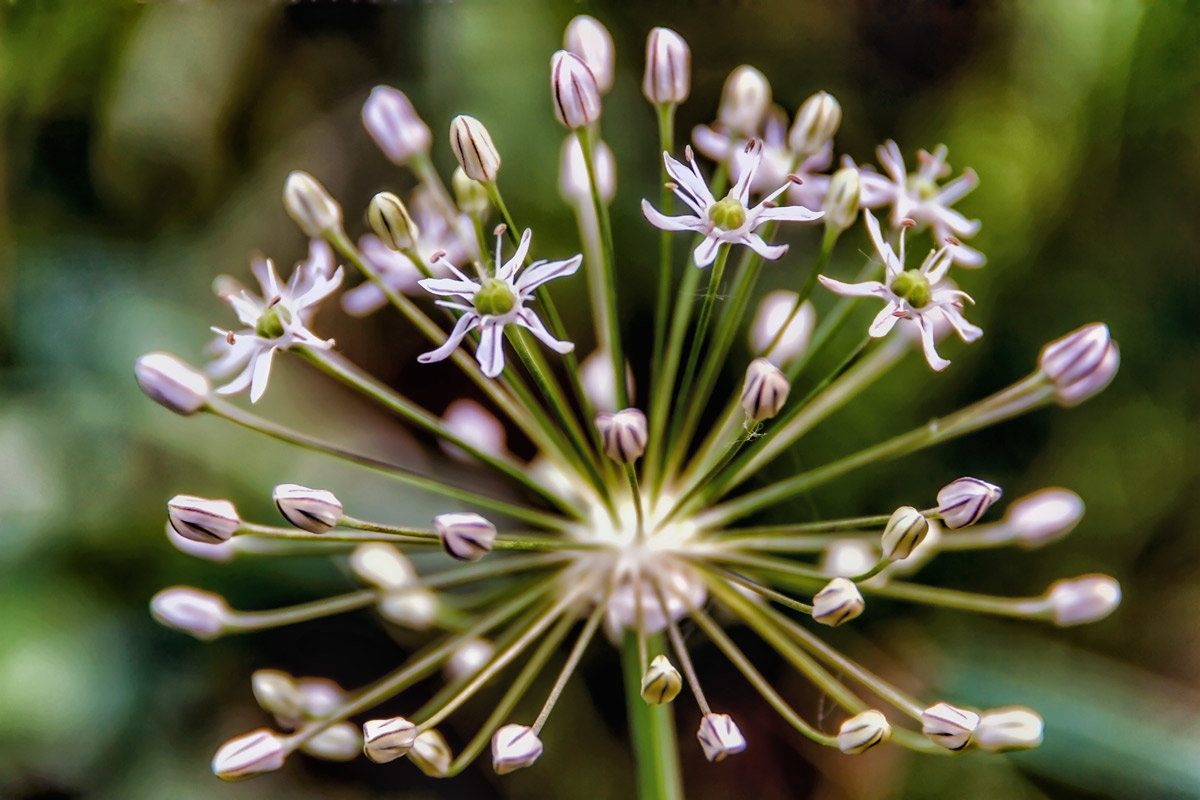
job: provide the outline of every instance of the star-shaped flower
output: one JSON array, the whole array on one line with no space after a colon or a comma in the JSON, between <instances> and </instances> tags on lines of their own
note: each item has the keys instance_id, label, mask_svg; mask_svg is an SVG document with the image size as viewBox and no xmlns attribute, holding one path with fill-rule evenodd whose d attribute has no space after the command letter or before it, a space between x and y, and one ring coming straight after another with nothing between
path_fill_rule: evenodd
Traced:
<instances>
[{"instance_id":1,"label":"star-shaped flower","mask_svg":"<svg viewBox=\"0 0 1200 800\"><path fill-rule=\"evenodd\" d=\"M946 161L948 150L945 145L938 145L932 153L921 149L917 154L919 166L915 174L908 174L898 145L891 139L877 148L877 157L887 176L868 170L861 170L861 204L863 208L874 208L890 204L892 208L891 223L896 228L902 219L910 219L922 227L929 226L938 245L945 245L949 240L969 238L975 235L981 226L979 220L969 220L962 214L949 207L974 189L978 183L978 175L969 168L957 178L939 187L938 182L952 171ZM953 250L953 262L965 267L983 266L985 255L960 243Z\"/></svg>"},{"instance_id":2,"label":"star-shaped flower","mask_svg":"<svg viewBox=\"0 0 1200 800\"><path fill-rule=\"evenodd\" d=\"M534 312L524 306L538 287L554 278L574 274L581 264L582 255L559 261L536 261L518 274L530 248L531 231L527 228L522 234L518 248L511 258L501 266L501 232L497 233L496 269L494 277L485 277L478 281L473 280L443 258L433 260L457 277L424 279L419 282L424 289L436 295L458 298L468 303L439 300L437 304L463 312L443 346L417 357L422 364L448 359L471 329L480 329L480 337L476 352L476 358L485 375L494 378L504 370L503 334L504 326L511 323L522 326L554 351L564 355L574 349L574 343L555 340Z\"/></svg>"},{"instance_id":3,"label":"star-shaped flower","mask_svg":"<svg viewBox=\"0 0 1200 800\"><path fill-rule=\"evenodd\" d=\"M783 257L788 245L768 245L754 230L768 221L809 221L821 218L822 213L797 206L778 207L772 202L789 187L790 181L777 189L752 208L747 208L750 189L762 159L762 144L752 139L737 155L740 161L735 170L739 177L733 188L721 201L716 200L700 172L690 146L685 149L687 166L664 153L665 168L674 181L670 188L692 210L694 214L670 217L658 212L646 199L642 201L642 212L651 224L663 230L700 232L705 238L695 249L693 256L695 264L701 268L711 266L722 243L747 245L765 259L774 260Z\"/></svg>"},{"instance_id":4,"label":"star-shaped flower","mask_svg":"<svg viewBox=\"0 0 1200 800\"><path fill-rule=\"evenodd\" d=\"M886 305L876 316L869 329L869 335L878 338L887 334L899 320L907 320L918 326L926 359L932 369L940 371L950 364L936 352L936 327L943 322L952 327L964 342L973 342L983 334L982 329L966 321L962 314L963 301L973 302L969 295L956 288L945 276L954 261L953 249L960 246L952 238L938 250L931 251L917 270L904 270L904 230L913 223L902 224L899 256L884 239L875 216L865 209L863 213L871 237L885 267L885 282L873 281L849 284L820 275L819 279L826 288L844 296L876 296L886 300Z\"/></svg>"},{"instance_id":5,"label":"star-shaped flower","mask_svg":"<svg viewBox=\"0 0 1200 800\"><path fill-rule=\"evenodd\" d=\"M321 240L312 240L309 259L298 264L286 286L282 283L271 260L258 259L250 266L263 291L260 298L233 280L223 281L220 296L231 305L240 320L248 329L235 332L213 327L219 338L213 343L219 357L207 368L215 376L235 376L225 385L215 390L219 394L235 394L249 387L251 402L256 402L265 391L274 352L299 345L329 350L334 341L321 339L307 328L320 303L340 285L344 273L340 266L333 272L333 256L328 244Z\"/></svg>"}]
</instances>

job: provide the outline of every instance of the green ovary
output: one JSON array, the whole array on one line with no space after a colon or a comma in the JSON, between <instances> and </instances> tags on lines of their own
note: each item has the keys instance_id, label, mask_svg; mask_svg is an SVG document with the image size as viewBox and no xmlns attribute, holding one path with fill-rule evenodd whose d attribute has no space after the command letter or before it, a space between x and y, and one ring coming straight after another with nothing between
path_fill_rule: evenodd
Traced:
<instances>
[{"instance_id":1,"label":"green ovary","mask_svg":"<svg viewBox=\"0 0 1200 800\"><path fill-rule=\"evenodd\" d=\"M474 306L479 313L485 315L502 315L511 311L516 303L516 297L511 288L505 281L495 278L485 278L473 299Z\"/></svg>"},{"instance_id":2,"label":"green ovary","mask_svg":"<svg viewBox=\"0 0 1200 800\"><path fill-rule=\"evenodd\" d=\"M742 203L730 194L721 200L713 204L708 210L708 217L713 224L723 230L736 230L744 225L746 217L746 211Z\"/></svg>"},{"instance_id":3,"label":"green ovary","mask_svg":"<svg viewBox=\"0 0 1200 800\"><path fill-rule=\"evenodd\" d=\"M892 282L890 288L898 297L905 300L912 308L922 308L930 303L932 296L932 291L928 279L917 270L907 270L898 275Z\"/></svg>"}]
</instances>

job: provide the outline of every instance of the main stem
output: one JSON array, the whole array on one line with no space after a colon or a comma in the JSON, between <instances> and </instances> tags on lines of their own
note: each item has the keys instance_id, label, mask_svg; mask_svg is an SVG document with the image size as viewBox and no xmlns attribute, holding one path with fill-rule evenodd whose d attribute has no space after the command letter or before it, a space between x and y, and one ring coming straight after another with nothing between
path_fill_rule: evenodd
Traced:
<instances>
[{"instance_id":1,"label":"main stem","mask_svg":"<svg viewBox=\"0 0 1200 800\"><path fill-rule=\"evenodd\" d=\"M673 717L670 705L650 705L641 698L642 669L636 634L627 630L623 641L622 656L629 723L637 771L638 795L641 800L683 800L683 791ZM661 644L651 643L651 647L661 650Z\"/></svg>"}]
</instances>

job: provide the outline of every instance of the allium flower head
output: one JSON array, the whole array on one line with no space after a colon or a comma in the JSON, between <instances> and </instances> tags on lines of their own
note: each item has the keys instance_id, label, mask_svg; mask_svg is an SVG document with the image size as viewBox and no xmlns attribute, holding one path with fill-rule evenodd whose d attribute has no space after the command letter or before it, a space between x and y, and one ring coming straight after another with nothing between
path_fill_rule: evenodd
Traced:
<instances>
[{"instance_id":1,"label":"allium flower head","mask_svg":"<svg viewBox=\"0 0 1200 800\"><path fill-rule=\"evenodd\" d=\"M611 65L610 43L598 21L578 17L561 52L551 77L573 138L566 148L562 190L580 230L580 254L563 260L531 260L532 228L519 226L503 198L499 155L480 121L459 115L451 125L451 146L460 164L451 193L429 159L426 131L407 99L394 90L373 91L363 114L371 134L421 185L408 196L379 194L368 216L378 235L341 229L340 206L310 179L293 177L285 200L304 231L318 238L285 284L264 259L253 264L261 295L223 278L217 285L245 328L220 334L213 372L229 379L217 392L262 397L274 355L296 359L381 407L452 459L428 468L381 458L262 417L211 392L206 377L161 352L140 358L134 373L151 398L181 415L212 414L275 439L388 476L402 486L387 520L367 519L352 476L322 489L266 478L281 517L269 524L242 517L230 500L179 494L168 503L168 534L177 547L230 571L241 557L325 553L344 561L347 592L275 609L238 611L213 592L177 586L156 594L150 610L161 623L201 639L289 625L366 608L412 649L391 672L360 688L268 668L253 674L250 691L274 726L231 738L211 762L216 775L233 780L280 768L295 752L327 760L401 761L431 777L451 777L482 756L499 775L568 757L543 733L565 688L599 640L618 645L638 768L675 772L676 740L716 763L755 747L764 735L691 652L706 639L790 727L814 743L853 756L887 743L923 752L998 751L1036 746L1044 735L1039 714L1020 705L980 712L938 698L916 698L824 641L830 627L860 628L882 607L905 602L1067 626L1097 621L1117 608L1121 587L1103 574L1059 581L1034 596L996 597L916 582L919 568L946 551L1046 544L1081 522L1082 500L1065 490L1045 490L1017 501L995 522L985 521L1001 487L944 469L886 508L866 495L852 517L825 519L797 499L860 468L900 458L1036 408L1074 405L1105 387L1120 362L1106 325L1091 324L1046 346L1029 376L958 411L820 465L801 440L920 348L934 370L947 366L934 345L949 328L970 342L982 332L961 317L966 296L948 281L964 225L946 208L975 178L935 188L946 167L939 149L910 177L889 145L890 203L902 212L897 254L872 213L861 216L876 250L854 283L837 280L839 239L858 224L857 202L881 204L881 177L842 172L829 198L778 207L798 168L814 170L801 186L826 187L841 107L823 92L806 103L790 144L763 74L743 66L729 80L706 153L733 166L706 180L689 146L683 163L663 153L663 204L678 196L691 213L670 218L643 200L642 213L659 232L659 248L628 248L638 237L614 226L615 156L599 137L598 74ZM464 379L461 393L449 377L432 409L363 369L310 330L318 305L341 285L337 262L361 273L362 283L341 298L350 315L385 310L403 317L407 335L432 345L407 370L440 360ZM661 29L651 39L646 92L660 118L660 141L672 146L673 113L687 93L688 48L677 35ZM618 290L633 271L655 273L660 287L652 335L628 339ZM771 682L739 642L754 637L799 671L829 703L794 706L789 681ZM836 214L808 259L775 239L779 222L817 220L824 200ZM885 301L863 346L842 353L844 325L863 296ZM904 241L918 222L931 227L936 247L919 268L905 270ZM560 310L552 281L583 270L586 298ZM495 258L484 260L476 241L488 214L497 216ZM756 291L761 266L785 257L768 296ZM595 350L580 365L572 341L592 336ZM734 245L743 245L729 286L721 282ZM695 248L675 245L679 230L699 234ZM524 178L523 155L513 152L507 172ZM902 397L895 393L884 421L902 417ZM885 336L900 321L920 336ZM811 297L819 281L839 295ZM709 271L674 269L684 258ZM563 358L549 358L527 333ZM414 684L445 680L440 690Z\"/></svg>"}]
</instances>

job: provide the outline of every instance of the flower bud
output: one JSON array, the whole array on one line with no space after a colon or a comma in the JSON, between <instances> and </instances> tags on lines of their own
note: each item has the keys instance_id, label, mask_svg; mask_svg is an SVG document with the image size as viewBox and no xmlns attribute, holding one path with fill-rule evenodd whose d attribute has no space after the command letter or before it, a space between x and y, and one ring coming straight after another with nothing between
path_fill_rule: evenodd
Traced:
<instances>
[{"instance_id":1,"label":"flower bud","mask_svg":"<svg viewBox=\"0 0 1200 800\"><path fill-rule=\"evenodd\" d=\"M252 691L257 702L262 709L284 720L299 720L302 715L302 701L295 683L290 675L279 670L264 669L253 672L251 681Z\"/></svg>"},{"instance_id":2,"label":"flower bud","mask_svg":"<svg viewBox=\"0 0 1200 800\"><path fill-rule=\"evenodd\" d=\"M643 412L634 408L628 408L612 414L603 413L596 415L596 424L601 436L606 456L619 463L631 464L641 457L645 450L647 442L647 423Z\"/></svg>"},{"instance_id":3,"label":"flower bud","mask_svg":"<svg viewBox=\"0 0 1200 800\"><path fill-rule=\"evenodd\" d=\"M821 560L821 572L829 577L851 577L863 574L873 568L879 560L878 549L874 543L855 538L833 540L826 547Z\"/></svg>"},{"instance_id":4,"label":"flower bud","mask_svg":"<svg viewBox=\"0 0 1200 800\"><path fill-rule=\"evenodd\" d=\"M560 191L564 199L575 205L590 209L592 204L591 186L582 149L577 136L571 133L564 142L561 156ZM610 204L616 194L616 169L614 156L607 144L602 141L597 141L594 147L594 166L599 194L605 204Z\"/></svg>"},{"instance_id":5,"label":"flower bud","mask_svg":"<svg viewBox=\"0 0 1200 800\"><path fill-rule=\"evenodd\" d=\"M754 352L761 354L776 366L781 366L801 355L806 349L815 324L816 315L814 306L808 301L803 302L796 313L792 314L798 294L787 290L777 290L766 295L760 303L750 330L750 342ZM786 322L787 326L782 335L778 334Z\"/></svg>"},{"instance_id":6,"label":"flower bud","mask_svg":"<svg viewBox=\"0 0 1200 800\"><path fill-rule=\"evenodd\" d=\"M368 206L368 221L379 240L390 249L396 251L410 250L415 247L419 234L419 229L402 200L392 192L382 192L374 195Z\"/></svg>"},{"instance_id":7,"label":"flower bud","mask_svg":"<svg viewBox=\"0 0 1200 800\"><path fill-rule=\"evenodd\" d=\"M433 525L441 540L442 546L446 553L454 558L464 561L476 561L491 551L497 535L497 528L489 521L476 513L463 512L442 514L434 518Z\"/></svg>"},{"instance_id":8,"label":"flower bud","mask_svg":"<svg viewBox=\"0 0 1200 800\"><path fill-rule=\"evenodd\" d=\"M342 517L343 505L331 491L320 489L314 489L295 484L282 484L275 487L273 495L276 506L283 517L294 526L316 534L324 533L337 525Z\"/></svg>"},{"instance_id":9,"label":"flower bud","mask_svg":"<svg viewBox=\"0 0 1200 800\"><path fill-rule=\"evenodd\" d=\"M652 659L643 678L641 686L641 696L648 703L654 705L660 705L671 702L679 693L682 687L682 676L665 655L659 654Z\"/></svg>"},{"instance_id":10,"label":"flower bud","mask_svg":"<svg viewBox=\"0 0 1200 800\"><path fill-rule=\"evenodd\" d=\"M238 552L239 540L233 539L222 542L206 542L202 543L179 534L169 520L164 525L165 532L169 542L177 549L187 555L219 563L226 563L234 559Z\"/></svg>"},{"instance_id":11,"label":"flower bud","mask_svg":"<svg viewBox=\"0 0 1200 800\"><path fill-rule=\"evenodd\" d=\"M359 578L380 588L387 589L399 589L412 582L416 577L416 572L408 558L392 545L383 543L366 543L355 548L350 557L350 567Z\"/></svg>"},{"instance_id":12,"label":"flower bud","mask_svg":"<svg viewBox=\"0 0 1200 800\"><path fill-rule=\"evenodd\" d=\"M883 556L892 561L900 560L909 556L924 539L929 530L929 522L918 510L910 506L903 506L895 511L891 516L882 535L881 544Z\"/></svg>"},{"instance_id":13,"label":"flower bud","mask_svg":"<svg viewBox=\"0 0 1200 800\"><path fill-rule=\"evenodd\" d=\"M982 749L994 752L1029 749L1041 745L1043 738L1043 721L1040 715L1031 709L1020 706L1013 706L984 711L974 735L974 743Z\"/></svg>"},{"instance_id":14,"label":"flower bud","mask_svg":"<svg viewBox=\"0 0 1200 800\"><path fill-rule=\"evenodd\" d=\"M573 130L586 127L600 118L601 110L601 97L596 77L583 59L572 53L560 49L553 56L551 62L551 87L555 113L558 120L566 127Z\"/></svg>"},{"instance_id":15,"label":"flower bud","mask_svg":"<svg viewBox=\"0 0 1200 800\"><path fill-rule=\"evenodd\" d=\"M301 171L292 171L285 182L283 194L283 202L287 212L306 235L312 238L321 238L342 228L342 209L322 185L308 173Z\"/></svg>"},{"instance_id":16,"label":"flower bud","mask_svg":"<svg viewBox=\"0 0 1200 800\"><path fill-rule=\"evenodd\" d=\"M740 730L729 715L710 713L703 716L697 735L706 758L711 762L718 762L731 755L743 752L746 748L747 744Z\"/></svg>"},{"instance_id":17,"label":"flower bud","mask_svg":"<svg viewBox=\"0 0 1200 800\"><path fill-rule=\"evenodd\" d=\"M586 15L579 15L572 19L565 30L564 39L564 49L579 57L593 73L598 90L603 94L608 92L613 86L615 57L613 39L606 27L593 17Z\"/></svg>"},{"instance_id":18,"label":"flower bud","mask_svg":"<svg viewBox=\"0 0 1200 800\"><path fill-rule=\"evenodd\" d=\"M861 187L860 173L857 169L850 167L837 170L831 177L827 191L820 209L825 213L824 222L827 227L840 231L850 228L856 221L860 207Z\"/></svg>"},{"instance_id":19,"label":"flower bud","mask_svg":"<svg viewBox=\"0 0 1200 800\"><path fill-rule=\"evenodd\" d=\"M788 146L802 160L821 151L837 131L842 117L841 107L834 97L826 92L820 91L810 97L801 105L788 136Z\"/></svg>"},{"instance_id":20,"label":"flower bud","mask_svg":"<svg viewBox=\"0 0 1200 800\"><path fill-rule=\"evenodd\" d=\"M379 600L378 609L381 615L394 624L417 631L426 630L435 622L438 610L438 602L434 593L424 590L410 590L408 591L388 593Z\"/></svg>"},{"instance_id":21,"label":"flower bud","mask_svg":"<svg viewBox=\"0 0 1200 800\"><path fill-rule=\"evenodd\" d=\"M450 131L450 143L456 158L466 176L474 180L485 184L494 182L501 164L500 156L487 130L479 120L466 115L459 115L452 120Z\"/></svg>"},{"instance_id":22,"label":"flower bud","mask_svg":"<svg viewBox=\"0 0 1200 800\"><path fill-rule=\"evenodd\" d=\"M376 86L363 106L362 117L365 128L386 156L397 165L403 165L415 155L429 152L432 141L431 131L418 115L408 98L403 92L388 86Z\"/></svg>"},{"instance_id":23,"label":"flower bud","mask_svg":"<svg viewBox=\"0 0 1200 800\"><path fill-rule=\"evenodd\" d=\"M741 396L741 406L748 417L755 422L773 418L777 415L785 402L790 391L790 384L785 374L765 358L757 358L751 362L747 370Z\"/></svg>"},{"instance_id":24,"label":"flower bud","mask_svg":"<svg viewBox=\"0 0 1200 800\"><path fill-rule=\"evenodd\" d=\"M955 480L941 489L937 494L938 506L937 511L945 526L953 530L962 528L976 523L993 503L1000 498L1002 491L1000 487L977 478L965 477Z\"/></svg>"},{"instance_id":25,"label":"flower bud","mask_svg":"<svg viewBox=\"0 0 1200 800\"><path fill-rule=\"evenodd\" d=\"M321 731L305 741L300 747L304 752L314 757L329 761L343 762L355 759L363 751L363 738L358 727L348 722L339 722Z\"/></svg>"},{"instance_id":26,"label":"flower bud","mask_svg":"<svg viewBox=\"0 0 1200 800\"><path fill-rule=\"evenodd\" d=\"M159 591L151 600L151 613L157 621L164 625L189 634L201 640L213 639L224 633L233 613L223 598L215 594L190 587L176 586Z\"/></svg>"},{"instance_id":27,"label":"flower bud","mask_svg":"<svg viewBox=\"0 0 1200 800\"><path fill-rule=\"evenodd\" d=\"M457 204L461 212L474 216L481 216L487 213L490 206L490 201L485 186L478 181L468 176L461 166L454 170L451 182Z\"/></svg>"},{"instance_id":28,"label":"flower bud","mask_svg":"<svg viewBox=\"0 0 1200 800\"><path fill-rule=\"evenodd\" d=\"M369 720L363 724L363 752L371 761L381 764L390 762L409 753L414 745L417 736L416 727L412 722L402 717L394 717L386 719Z\"/></svg>"},{"instance_id":29,"label":"flower bud","mask_svg":"<svg viewBox=\"0 0 1200 800\"><path fill-rule=\"evenodd\" d=\"M611 357L605 349L597 349L581 362L579 368L579 375L583 390L593 408L598 411L613 412L617 410L617 403L614 372ZM626 395L632 398L634 393L632 370L627 361L625 371Z\"/></svg>"},{"instance_id":30,"label":"flower bud","mask_svg":"<svg viewBox=\"0 0 1200 800\"><path fill-rule=\"evenodd\" d=\"M1003 523L1009 528L1013 537L1024 547L1039 547L1067 535L1079 522L1084 512L1084 502L1074 491L1058 488L1047 488L1015 501L1009 506Z\"/></svg>"},{"instance_id":31,"label":"flower bud","mask_svg":"<svg viewBox=\"0 0 1200 800\"><path fill-rule=\"evenodd\" d=\"M957 751L967 746L980 721L980 716L974 712L956 707L943 702L926 709L921 713L922 732L933 741L948 750Z\"/></svg>"},{"instance_id":32,"label":"flower bud","mask_svg":"<svg viewBox=\"0 0 1200 800\"><path fill-rule=\"evenodd\" d=\"M135 362L135 377L142 391L157 403L178 414L186 416L194 414L205 406L212 385L206 375L172 355L164 352L152 352L142 356Z\"/></svg>"},{"instance_id":33,"label":"flower bud","mask_svg":"<svg viewBox=\"0 0 1200 800\"><path fill-rule=\"evenodd\" d=\"M443 421L447 430L482 453L499 457L507 455L507 439L505 425L478 402L465 398L452 401L443 414ZM443 440L441 444L443 450L452 457L461 461L470 461L474 458L457 446Z\"/></svg>"},{"instance_id":34,"label":"flower bud","mask_svg":"<svg viewBox=\"0 0 1200 800\"><path fill-rule=\"evenodd\" d=\"M860 616L865 604L857 585L846 577L835 577L813 597L812 617L816 622L834 627Z\"/></svg>"},{"instance_id":35,"label":"flower bud","mask_svg":"<svg viewBox=\"0 0 1200 800\"><path fill-rule=\"evenodd\" d=\"M725 81L718 111L718 123L733 133L748 137L755 137L771 100L771 89L766 77L756 69L745 64L735 69Z\"/></svg>"},{"instance_id":36,"label":"flower bud","mask_svg":"<svg viewBox=\"0 0 1200 800\"><path fill-rule=\"evenodd\" d=\"M883 713L872 709L862 712L846 720L840 727L837 739L839 749L846 754L860 754L889 739L891 734L891 726Z\"/></svg>"},{"instance_id":37,"label":"flower bud","mask_svg":"<svg viewBox=\"0 0 1200 800\"><path fill-rule=\"evenodd\" d=\"M517 724L508 724L499 728L493 736L491 745L492 749L493 766L496 773L501 775L530 766L543 754L543 743L531 727Z\"/></svg>"},{"instance_id":38,"label":"flower bud","mask_svg":"<svg viewBox=\"0 0 1200 800\"><path fill-rule=\"evenodd\" d=\"M1105 388L1115 375L1120 362L1118 346L1112 341L1107 325L1100 323L1092 323L1046 345L1039 356L1039 370L1055 384L1057 400L1067 407L1077 405Z\"/></svg>"},{"instance_id":39,"label":"flower bud","mask_svg":"<svg viewBox=\"0 0 1200 800\"><path fill-rule=\"evenodd\" d=\"M490 660L495 651L495 647L491 642L477 638L472 638L465 641L457 647L447 660L444 666L445 678L450 682L455 682L477 674Z\"/></svg>"},{"instance_id":40,"label":"flower bud","mask_svg":"<svg viewBox=\"0 0 1200 800\"><path fill-rule=\"evenodd\" d=\"M287 751L281 737L271 730L263 728L228 741L217 751L210 766L215 775L223 780L232 781L254 776L266 772L277 770L283 765Z\"/></svg>"},{"instance_id":41,"label":"flower bud","mask_svg":"<svg viewBox=\"0 0 1200 800\"><path fill-rule=\"evenodd\" d=\"M647 40L645 73L643 83L643 93L651 103L677 105L686 100L690 91L690 50L685 40L676 32L668 28L656 27L650 33Z\"/></svg>"},{"instance_id":42,"label":"flower bud","mask_svg":"<svg viewBox=\"0 0 1200 800\"><path fill-rule=\"evenodd\" d=\"M1091 574L1076 578L1057 581L1048 589L1047 598L1055 624L1062 626L1071 626L1098 621L1108 616L1118 607L1121 599L1121 590L1118 582L1109 576L1098 574Z\"/></svg>"},{"instance_id":43,"label":"flower bud","mask_svg":"<svg viewBox=\"0 0 1200 800\"><path fill-rule=\"evenodd\" d=\"M297 678L296 685L301 707L301 717L310 720L321 720L329 718L346 702L347 694L338 684L328 678L312 677Z\"/></svg>"},{"instance_id":44,"label":"flower bud","mask_svg":"<svg viewBox=\"0 0 1200 800\"><path fill-rule=\"evenodd\" d=\"M421 731L416 737L412 747L407 754L410 761L414 763L423 773L431 777L447 777L452 759L452 754L448 745L440 733L433 729Z\"/></svg>"},{"instance_id":45,"label":"flower bud","mask_svg":"<svg viewBox=\"0 0 1200 800\"><path fill-rule=\"evenodd\" d=\"M179 535L197 542L208 544L218 544L229 540L234 533L241 527L241 520L235 507L230 501L221 499L210 499L186 495L177 495L168 501L168 519L171 526Z\"/></svg>"}]
</instances>

